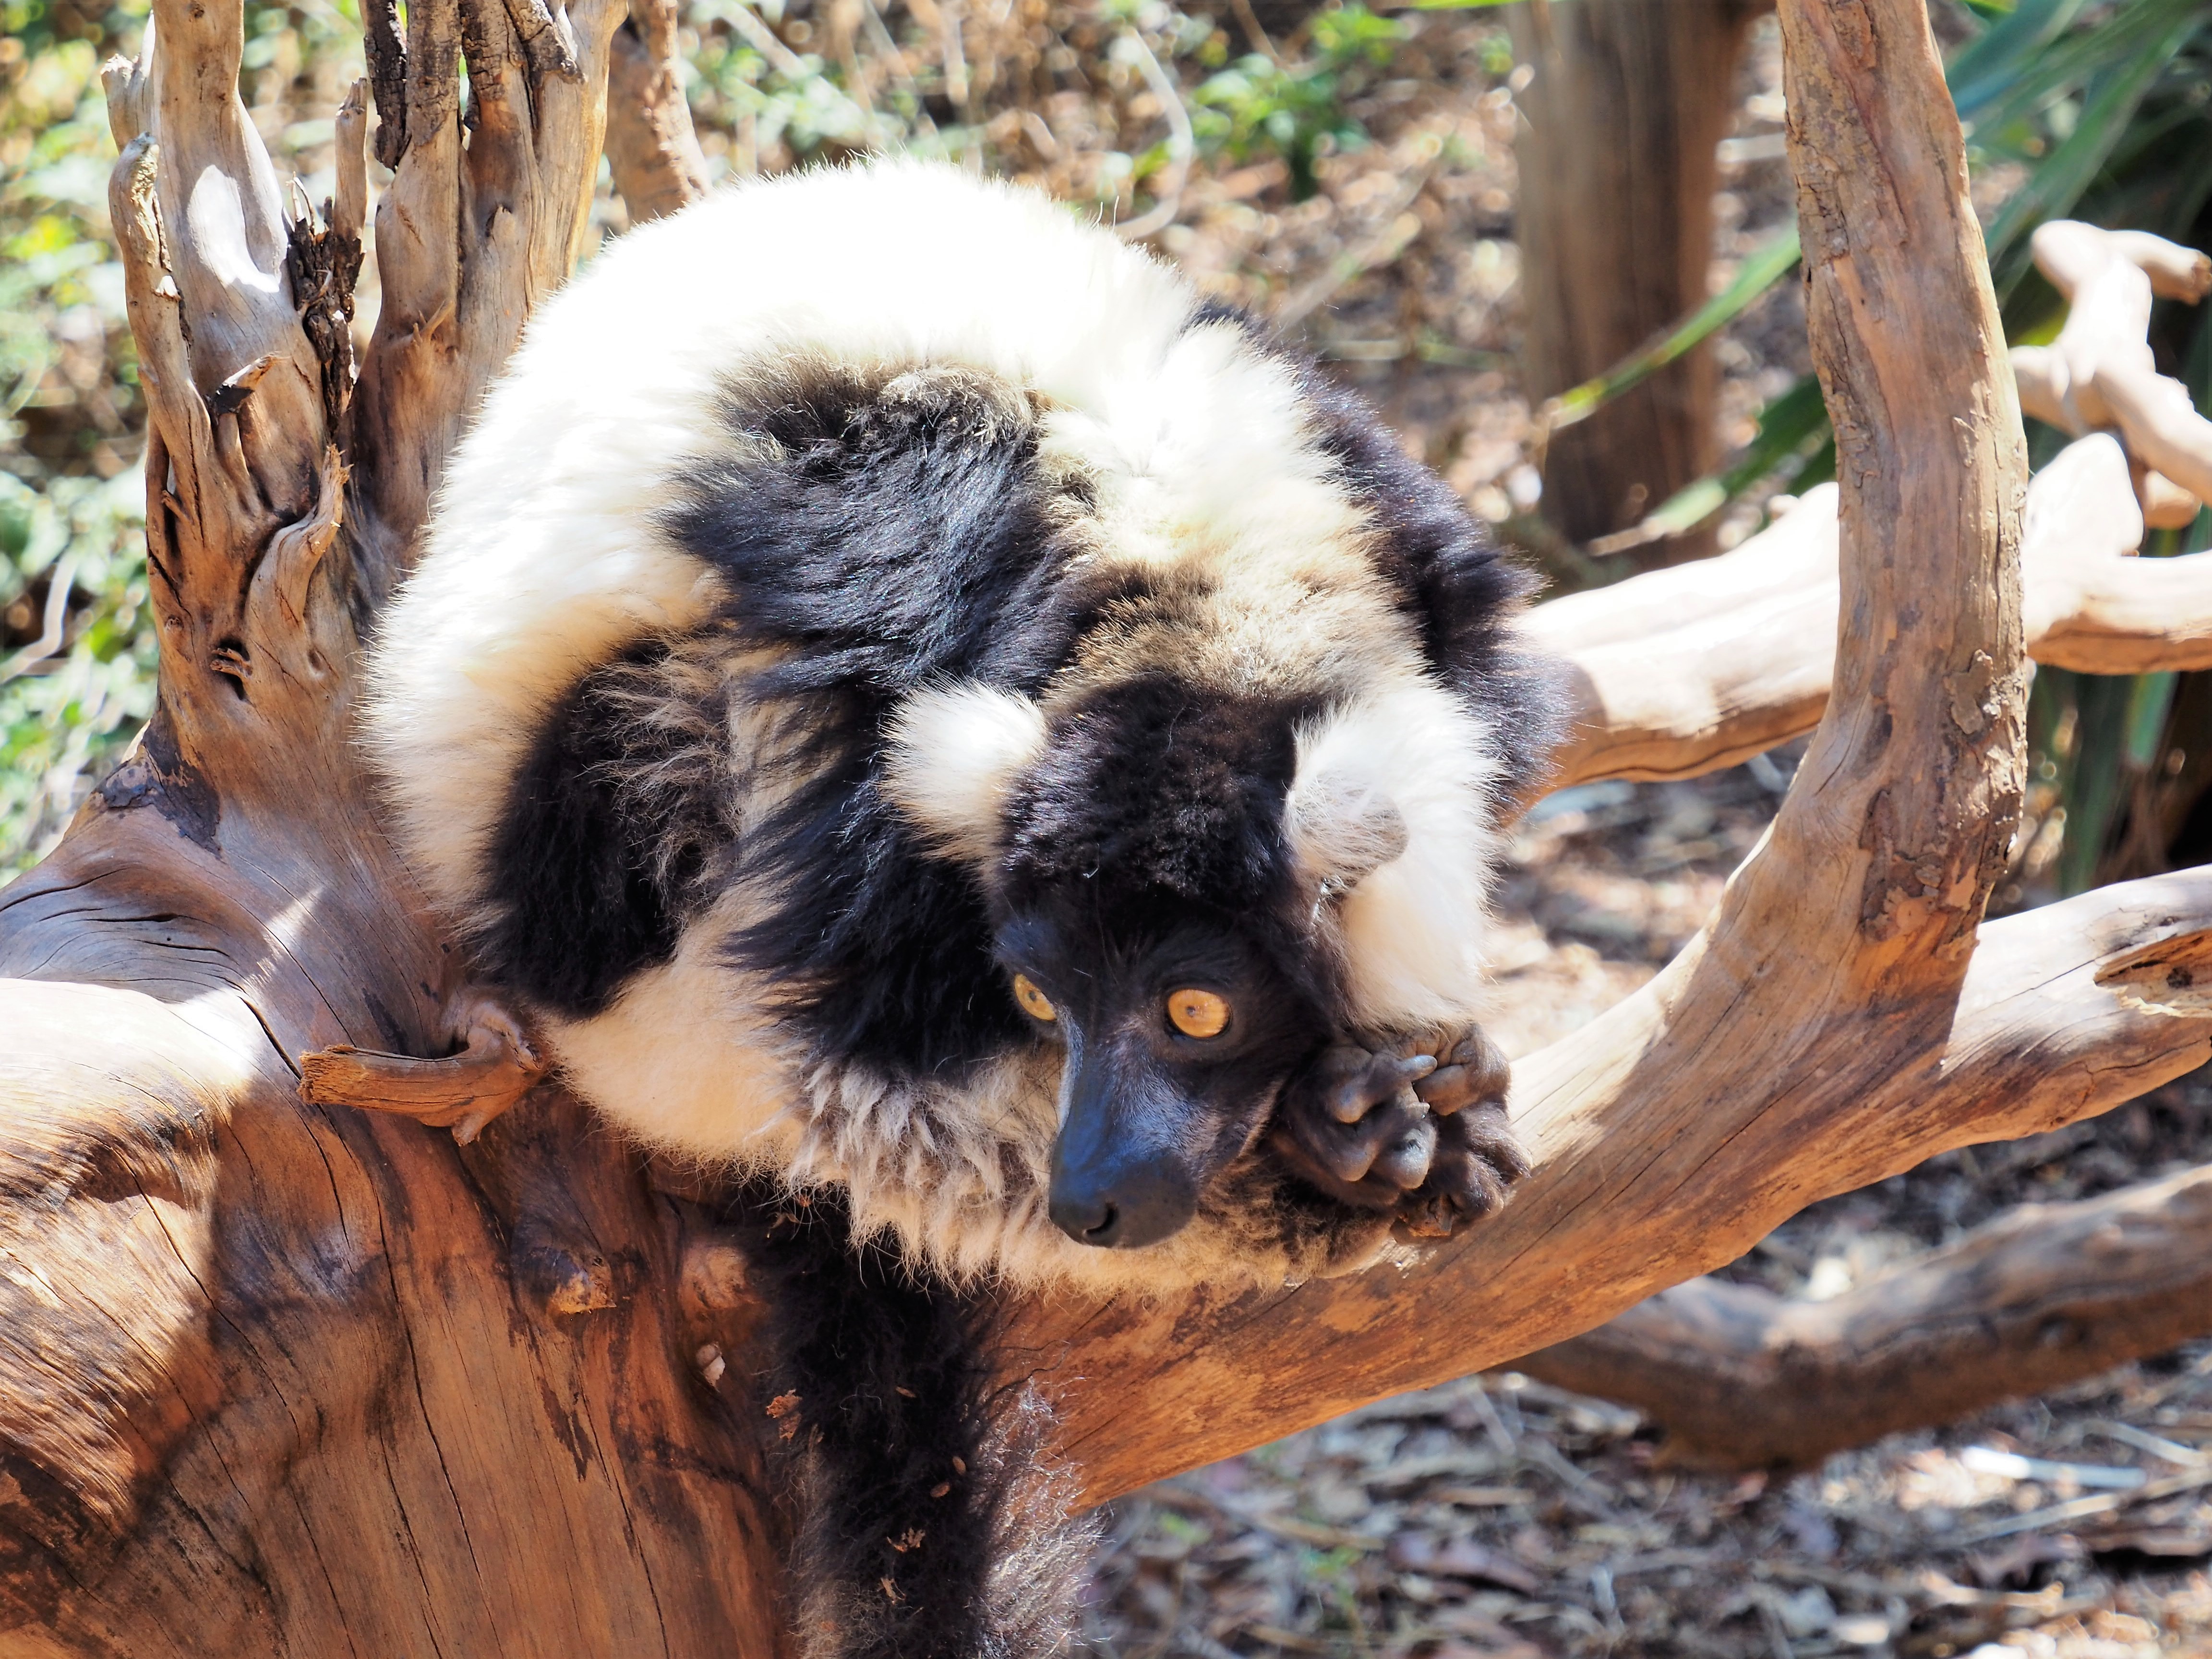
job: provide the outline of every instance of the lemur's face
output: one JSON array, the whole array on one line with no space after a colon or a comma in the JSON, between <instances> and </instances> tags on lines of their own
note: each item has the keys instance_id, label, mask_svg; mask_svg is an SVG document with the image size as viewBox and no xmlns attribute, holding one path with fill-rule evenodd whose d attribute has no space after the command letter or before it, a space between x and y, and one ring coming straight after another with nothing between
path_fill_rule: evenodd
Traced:
<instances>
[{"instance_id":1,"label":"lemur's face","mask_svg":"<svg viewBox=\"0 0 2212 1659\"><path fill-rule=\"evenodd\" d=\"M1048 1203L1053 1221L1078 1242L1102 1248L1138 1248L1166 1239L1190 1220L1210 1180L1255 1141L1285 1079L1326 1038L1320 1013L1256 945L1221 920L1187 912L1114 928L1069 902L1018 915L1000 932L1000 948L1012 996L1040 1030L1066 1048Z\"/></svg>"}]
</instances>

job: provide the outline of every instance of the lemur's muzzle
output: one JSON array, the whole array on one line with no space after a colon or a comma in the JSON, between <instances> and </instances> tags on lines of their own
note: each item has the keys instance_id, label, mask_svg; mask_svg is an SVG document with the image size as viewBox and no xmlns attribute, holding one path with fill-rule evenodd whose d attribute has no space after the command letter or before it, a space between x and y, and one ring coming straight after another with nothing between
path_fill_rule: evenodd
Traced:
<instances>
[{"instance_id":1,"label":"lemur's muzzle","mask_svg":"<svg viewBox=\"0 0 2212 1659\"><path fill-rule=\"evenodd\" d=\"M1191 1220L1207 1173L1188 1147L1194 1107L1143 1055L1140 1044L1087 1045L1070 1029L1061 1093L1061 1125L1054 1147L1048 1207L1053 1222L1078 1243L1101 1248L1134 1249L1161 1242Z\"/></svg>"}]
</instances>

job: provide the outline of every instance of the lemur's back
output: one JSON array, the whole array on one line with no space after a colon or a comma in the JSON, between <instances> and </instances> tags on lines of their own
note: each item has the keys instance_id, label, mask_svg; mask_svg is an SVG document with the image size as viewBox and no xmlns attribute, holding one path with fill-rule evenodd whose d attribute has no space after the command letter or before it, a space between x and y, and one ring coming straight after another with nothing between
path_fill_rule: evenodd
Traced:
<instances>
[{"instance_id":1,"label":"lemur's back","mask_svg":"<svg viewBox=\"0 0 2212 1659\"><path fill-rule=\"evenodd\" d=\"M811 356L842 362L964 364L1079 407L1108 404L1121 388L1147 384L1191 312L1192 296L1168 271L1033 192L978 185L940 167L889 165L789 176L732 191L623 237L543 308L449 464L418 574L379 645L371 733L385 750L421 757L396 774L397 795L421 869L441 902L461 915L478 905L477 861L499 804L483 793L484 778L513 773L515 753L544 710L575 678L642 634L685 628L713 605L711 573L652 529L651 515L669 503L672 475L728 440L717 404L747 367Z\"/></svg>"}]
</instances>

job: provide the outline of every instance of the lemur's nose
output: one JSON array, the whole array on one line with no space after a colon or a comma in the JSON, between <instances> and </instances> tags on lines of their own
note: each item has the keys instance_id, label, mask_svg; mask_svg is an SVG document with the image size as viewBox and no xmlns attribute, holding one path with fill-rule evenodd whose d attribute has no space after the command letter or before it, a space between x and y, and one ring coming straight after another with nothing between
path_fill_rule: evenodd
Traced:
<instances>
[{"instance_id":1,"label":"lemur's nose","mask_svg":"<svg viewBox=\"0 0 2212 1659\"><path fill-rule=\"evenodd\" d=\"M1119 1242L1122 1212L1121 1207L1107 1199L1095 1195L1072 1197L1055 1194L1048 1205L1053 1222L1076 1242L1102 1248L1111 1248Z\"/></svg>"},{"instance_id":2,"label":"lemur's nose","mask_svg":"<svg viewBox=\"0 0 2212 1659\"><path fill-rule=\"evenodd\" d=\"M1064 1162L1054 1170L1048 1208L1053 1222L1076 1242L1097 1248L1129 1249L1152 1245L1175 1233L1191 1218L1195 1200L1185 1185L1165 1172L1144 1167L1111 1166L1103 1170L1068 1168Z\"/></svg>"}]
</instances>

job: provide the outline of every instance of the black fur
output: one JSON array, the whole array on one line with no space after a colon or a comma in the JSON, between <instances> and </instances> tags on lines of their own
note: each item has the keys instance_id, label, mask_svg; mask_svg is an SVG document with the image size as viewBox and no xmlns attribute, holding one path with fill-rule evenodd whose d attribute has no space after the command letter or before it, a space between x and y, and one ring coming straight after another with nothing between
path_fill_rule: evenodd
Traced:
<instances>
[{"instance_id":1,"label":"black fur","mask_svg":"<svg viewBox=\"0 0 2212 1659\"><path fill-rule=\"evenodd\" d=\"M766 918L729 943L736 959L787 991L787 1016L815 1052L901 1076L951 1073L1036 1037L1009 995L995 954L994 902L963 866L930 854L883 791L886 725L909 692L936 681L975 680L1030 694L1100 640L1169 639L1200 592L1184 577L1091 571L1080 555L1085 481L1047 476L1027 400L976 374L938 368L895 376L818 362L728 390L732 453L692 466L663 526L679 544L722 574L730 598L696 635L649 643L585 678L548 723L516 781L492 851L495 920L477 943L490 976L568 1016L597 1012L638 969L667 957L686 914L732 878L770 896ZM775 1384L801 1488L802 1620L802 1650L866 1659L1032 1659L1056 1640L1054 1587L1080 1559L1079 1540L1033 1515L1035 1407L992 1392L990 1302L924 1279L884 1248L855 1243L833 1194L802 1200L763 1183L736 1201L777 1328ZM1280 820L1300 721L1321 709L1313 697L1229 696L1189 685L1169 662L1120 678L1057 723L1054 747L1014 791L995 901L1000 909L1046 909L1070 939L1138 921L1164 939L1188 924L1218 929L1291 977L1264 1005L1297 1011L1267 1050L1327 1040L1342 988L1301 933ZM1399 453L1364 405L1304 371L1322 442L1382 531L1379 558L1437 669L1502 733L1511 782L1527 781L1547 746L1547 684L1514 652L1504 627L1525 586L1440 482ZM726 775L723 720L735 698L772 711L793 793L742 842L716 816L757 781ZM1342 1215L1265 1159L1243 1158L1231 1172L1255 1224L1290 1240L1333 1237ZM987 1576L1026 1540L1051 1571ZM1242 1094L1262 1115L1272 1087L1256 1061ZM741 681L725 665L750 653L768 658ZM1137 975L1128 999L1158 1000L1159 987Z\"/></svg>"},{"instance_id":2,"label":"black fur","mask_svg":"<svg viewBox=\"0 0 2212 1659\"><path fill-rule=\"evenodd\" d=\"M793 1564L800 1652L830 1652L848 1659L1041 1659L1060 1644L1089 1532L1065 1522L1066 1495L1041 1457L1043 1422L1032 1401L1003 1400L987 1368L997 1311L988 1297L921 1279L891 1249L853 1241L842 1203L831 1194L793 1196L765 1182L744 1188L724 1218L738 1224L775 1325L772 1405L802 1507ZM1024 1548L1030 1556L1010 1583L993 1583L991 1565Z\"/></svg>"},{"instance_id":3,"label":"black fur","mask_svg":"<svg viewBox=\"0 0 2212 1659\"><path fill-rule=\"evenodd\" d=\"M1534 585L1533 577L1503 554L1442 478L1407 455L1363 398L1328 381L1315 366L1305 365L1304 392L1321 420L1323 448L1338 461L1342 478L1383 532L1372 556L1401 594L1401 609L1419 628L1426 657L1445 683L1458 690L1502 737L1503 782L1509 795L1517 798L1539 781L1559 734L1560 692L1549 672L1514 644L1509 625Z\"/></svg>"},{"instance_id":4,"label":"black fur","mask_svg":"<svg viewBox=\"0 0 2212 1659\"><path fill-rule=\"evenodd\" d=\"M1095 893L1097 909L1108 915L1153 896L1170 896L1233 914L1265 904L1277 896L1281 878L1283 803L1296 769L1296 723L1316 711L1319 699L1236 696L1199 688L1162 669L1119 682L1062 717L1061 737L1020 781L1007 805L1006 850L1000 866L1005 904L1017 911L1036 904L1048 890L1074 883Z\"/></svg>"},{"instance_id":5,"label":"black fur","mask_svg":"<svg viewBox=\"0 0 2212 1659\"><path fill-rule=\"evenodd\" d=\"M488 889L495 913L474 940L480 963L495 982L520 989L539 1004L573 1018L602 1012L629 977L672 955L687 897L703 861L714 804L710 779L699 778L672 810L640 810L636 781L672 766L694 778L716 752L697 730L640 716L665 704L665 673L671 654L663 641L648 641L585 677L552 714L517 774L489 852Z\"/></svg>"},{"instance_id":6,"label":"black fur","mask_svg":"<svg viewBox=\"0 0 2212 1659\"><path fill-rule=\"evenodd\" d=\"M679 544L727 575L732 593L724 623L750 641L789 653L746 687L747 695L782 710L789 736L788 763L805 782L741 851L745 868L779 897L771 915L733 941L739 959L788 990L787 1012L819 1049L905 1076L957 1071L1024 1039L1022 1023L991 970L990 927L971 876L927 851L880 789L884 725L906 694L933 680L968 678L1033 693L1064 660L1073 639L1144 584L1139 577L1070 574L1062 526L1085 499L1079 478L1060 486L1038 476L1034 422L1027 405L980 376L942 368L886 378L820 366L775 384L733 389L726 414L754 453L693 469L667 525Z\"/></svg>"}]
</instances>

